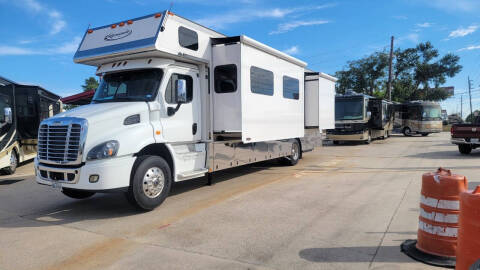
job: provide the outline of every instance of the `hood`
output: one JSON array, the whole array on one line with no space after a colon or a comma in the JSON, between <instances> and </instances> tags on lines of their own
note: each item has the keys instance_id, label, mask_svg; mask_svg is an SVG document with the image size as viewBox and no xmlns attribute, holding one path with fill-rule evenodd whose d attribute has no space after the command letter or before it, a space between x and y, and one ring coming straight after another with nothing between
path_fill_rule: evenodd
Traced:
<instances>
[{"instance_id":1,"label":"hood","mask_svg":"<svg viewBox=\"0 0 480 270\"><path fill-rule=\"evenodd\" d=\"M81 106L65 112L53 116L53 118L72 117L82 118L87 119L90 124L107 120L112 120L112 118L117 118L121 117L122 121L126 117L133 114L148 110L148 106L146 102L114 102L110 103L102 103L92 104Z\"/></svg>"}]
</instances>

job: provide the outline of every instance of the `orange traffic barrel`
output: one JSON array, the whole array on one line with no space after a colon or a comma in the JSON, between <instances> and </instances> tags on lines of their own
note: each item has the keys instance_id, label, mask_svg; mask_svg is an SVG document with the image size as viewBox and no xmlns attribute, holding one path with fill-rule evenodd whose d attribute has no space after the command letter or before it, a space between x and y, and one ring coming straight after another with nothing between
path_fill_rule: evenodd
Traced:
<instances>
[{"instance_id":1,"label":"orange traffic barrel","mask_svg":"<svg viewBox=\"0 0 480 270\"><path fill-rule=\"evenodd\" d=\"M457 243L458 227L458 222L460 210L460 194L467 190L468 185L466 177L461 175L452 174L450 170L439 168L436 172L423 174L422 179L422 187L420 201L420 212L417 235L417 240L408 240L402 243L401 250L411 257L422 262L436 266L451 267L455 267L455 260Z\"/></svg>"},{"instance_id":2,"label":"orange traffic barrel","mask_svg":"<svg viewBox=\"0 0 480 270\"><path fill-rule=\"evenodd\" d=\"M477 186L473 192L463 192L460 197L460 212L459 221L458 244L456 255L457 260L456 269L463 270L474 269L478 269L479 265L478 260L480 260L480 186ZM475 265L475 263L477 268L471 267Z\"/></svg>"}]
</instances>

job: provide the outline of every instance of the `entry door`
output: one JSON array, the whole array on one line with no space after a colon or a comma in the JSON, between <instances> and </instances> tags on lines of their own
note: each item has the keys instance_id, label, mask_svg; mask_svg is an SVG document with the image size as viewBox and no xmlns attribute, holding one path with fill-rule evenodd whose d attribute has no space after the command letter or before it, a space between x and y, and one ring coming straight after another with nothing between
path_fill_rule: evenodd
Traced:
<instances>
[{"instance_id":1,"label":"entry door","mask_svg":"<svg viewBox=\"0 0 480 270\"><path fill-rule=\"evenodd\" d=\"M163 135L164 139L168 142L184 142L199 141L201 138L201 128L200 124L201 114L200 91L199 87L198 70L178 67L180 68L171 68L167 74L168 82L163 95L165 107L165 116L162 117ZM186 80L186 103L178 104L176 97L176 88L178 80ZM168 110L174 111L173 115L168 115Z\"/></svg>"}]
</instances>

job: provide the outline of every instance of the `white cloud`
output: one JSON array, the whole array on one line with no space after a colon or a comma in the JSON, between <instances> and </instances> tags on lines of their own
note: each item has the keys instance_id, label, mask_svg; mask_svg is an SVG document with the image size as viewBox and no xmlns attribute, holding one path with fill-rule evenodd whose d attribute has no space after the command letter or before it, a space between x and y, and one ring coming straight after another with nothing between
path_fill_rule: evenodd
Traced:
<instances>
[{"instance_id":1,"label":"white cloud","mask_svg":"<svg viewBox=\"0 0 480 270\"><path fill-rule=\"evenodd\" d=\"M71 54L75 53L81 40L80 36L76 36L72 41L66 42L58 46L54 47L39 49L34 49L21 47L4 45L0 45L0 56L17 55L17 56L22 55L52 55L67 54Z\"/></svg>"},{"instance_id":2,"label":"white cloud","mask_svg":"<svg viewBox=\"0 0 480 270\"><path fill-rule=\"evenodd\" d=\"M221 29L225 28L230 24L255 20L257 19L268 18L279 19L295 13L308 11L317 10L328 8L335 6L337 4L331 3L330 4L326 4L314 6L304 6L292 8L277 8L258 10L237 10L230 12L224 13L223 15L215 16L210 16L196 20L200 24L217 29Z\"/></svg>"},{"instance_id":3,"label":"white cloud","mask_svg":"<svg viewBox=\"0 0 480 270\"><path fill-rule=\"evenodd\" d=\"M466 12L474 12L480 10L480 1L476 0L423 0L423 4L424 3L432 7L439 9L441 9L448 12L459 12L457 11ZM417 0L408 0L411 2L416 3L419 1Z\"/></svg>"},{"instance_id":4,"label":"white cloud","mask_svg":"<svg viewBox=\"0 0 480 270\"><path fill-rule=\"evenodd\" d=\"M329 23L329 21L323 20L313 20L309 21L293 21L286 23L280 24L277 29L277 30L272 31L269 33L270 35L284 33L295 29L299 27L305 26L309 26L325 24Z\"/></svg>"},{"instance_id":5,"label":"white cloud","mask_svg":"<svg viewBox=\"0 0 480 270\"><path fill-rule=\"evenodd\" d=\"M463 37L473 33L478 29L478 26L474 25L472 25L466 28L460 28L451 32L450 33L448 37L450 38L454 38Z\"/></svg>"},{"instance_id":6,"label":"white cloud","mask_svg":"<svg viewBox=\"0 0 480 270\"><path fill-rule=\"evenodd\" d=\"M298 54L300 50L299 50L298 46L294 45L296 46L293 46L285 50L282 51L287 54L292 55Z\"/></svg>"},{"instance_id":7,"label":"white cloud","mask_svg":"<svg viewBox=\"0 0 480 270\"><path fill-rule=\"evenodd\" d=\"M422 23L416 24L417 27L424 28L428 28L432 26L433 24L429 22L424 22L426 23Z\"/></svg>"},{"instance_id":8,"label":"white cloud","mask_svg":"<svg viewBox=\"0 0 480 270\"><path fill-rule=\"evenodd\" d=\"M403 41L409 41L413 43L417 43L419 42L419 38L420 38L419 34L415 33L411 33L409 34L408 34L404 36L399 37L398 39L400 42Z\"/></svg>"},{"instance_id":9,"label":"white cloud","mask_svg":"<svg viewBox=\"0 0 480 270\"><path fill-rule=\"evenodd\" d=\"M470 46L463 48L462 48L457 51L461 52L459 51L465 51L476 50L480 49L480 45L470 45Z\"/></svg>"},{"instance_id":10,"label":"white cloud","mask_svg":"<svg viewBox=\"0 0 480 270\"><path fill-rule=\"evenodd\" d=\"M13 46L4 46L0 45L0 55L30 55L35 54L35 52L29 49L22 48Z\"/></svg>"},{"instance_id":11,"label":"white cloud","mask_svg":"<svg viewBox=\"0 0 480 270\"><path fill-rule=\"evenodd\" d=\"M66 27L67 23L63 18L63 14L56 10L48 7L42 4L36 0L18 0L16 4L32 13L39 14L44 15L42 16L47 16L51 24L50 35L54 35L62 31Z\"/></svg>"}]
</instances>

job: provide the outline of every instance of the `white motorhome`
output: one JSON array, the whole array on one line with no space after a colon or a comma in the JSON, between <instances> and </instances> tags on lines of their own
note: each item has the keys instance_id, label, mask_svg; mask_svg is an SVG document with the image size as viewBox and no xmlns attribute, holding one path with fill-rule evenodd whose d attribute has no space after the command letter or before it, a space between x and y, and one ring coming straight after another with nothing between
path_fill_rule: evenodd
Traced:
<instances>
[{"instance_id":1,"label":"white motorhome","mask_svg":"<svg viewBox=\"0 0 480 270\"><path fill-rule=\"evenodd\" d=\"M123 191L135 206L148 210L162 203L168 195L172 182L207 176L210 184L212 173L220 170L271 159L282 158L286 164L295 165L305 151L314 149L306 136L304 121L306 110L319 113L324 112L304 103L304 83L306 63L245 36L228 37L169 12L158 13L97 28L88 29L74 57L74 62L97 67L97 75L102 76L102 80L90 105L82 106L43 121L39 130L39 154L35 162L37 182L61 189L65 195L75 198L86 198L97 192ZM322 127L323 113L312 126ZM333 121L335 114L331 111L327 121ZM333 95L329 105L334 106Z\"/></svg>"}]
</instances>

